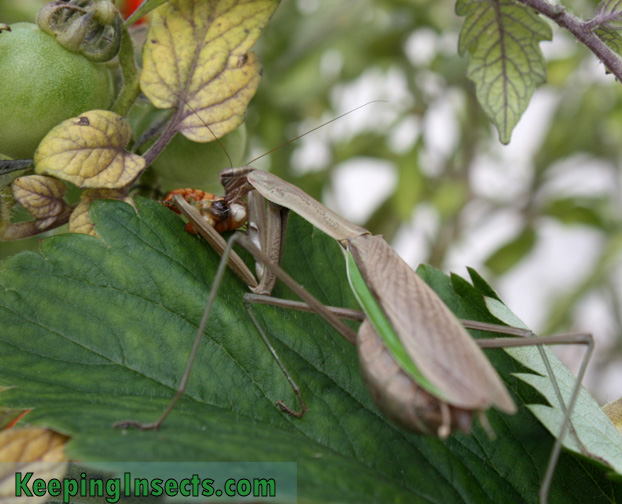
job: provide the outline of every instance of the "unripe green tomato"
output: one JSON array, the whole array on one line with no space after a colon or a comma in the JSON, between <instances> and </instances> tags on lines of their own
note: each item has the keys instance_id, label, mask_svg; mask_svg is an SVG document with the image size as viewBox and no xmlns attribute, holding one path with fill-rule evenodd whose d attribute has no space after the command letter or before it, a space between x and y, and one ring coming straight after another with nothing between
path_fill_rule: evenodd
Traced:
<instances>
[{"instance_id":1,"label":"unripe green tomato","mask_svg":"<svg viewBox=\"0 0 622 504\"><path fill-rule=\"evenodd\" d=\"M159 176L160 188L164 193L179 188L189 187L219 194L223 191L218 179L220 171L226 168L238 166L243 161L246 145L246 127L244 123L220 139L220 143L216 141L205 143L199 143L188 140L182 135L178 133L150 166ZM134 135L138 137L155 122L161 121L166 115L166 111L155 109L151 104L143 103L136 103L130 111L129 119ZM143 152L148 148L144 146L139 152Z\"/></svg>"},{"instance_id":2,"label":"unripe green tomato","mask_svg":"<svg viewBox=\"0 0 622 504\"><path fill-rule=\"evenodd\" d=\"M11 31L0 32L0 152L16 159L32 157L39 143L52 127L65 120L88 110L109 108L115 95L111 73L106 66L93 63L80 55L69 52L59 45L53 37L41 31L34 23L18 23L11 26Z\"/></svg>"},{"instance_id":3,"label":"unripe green tomato","mask_svg":"<svg viewBox=\"0 0 622 504\"><path fill-rule=\"evenodd\" d=\"M225 150L229 155L234 166L238 166L245 151L246 133L245 123L220 139L220 144L215 141L207 143L200 143L192 142L178 133L151 166L161 178L161 188L167 191L181 187L190 187L218 193L222 191L218 178L220 171L232 165L226 155Z\"/></svg>"}]
</instances>

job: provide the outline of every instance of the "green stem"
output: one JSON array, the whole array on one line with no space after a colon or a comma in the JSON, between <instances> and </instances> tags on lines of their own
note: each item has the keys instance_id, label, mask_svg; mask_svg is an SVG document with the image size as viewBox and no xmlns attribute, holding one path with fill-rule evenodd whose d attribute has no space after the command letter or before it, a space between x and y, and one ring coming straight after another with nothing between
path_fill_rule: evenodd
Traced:
<instances>
[{"instance_id":1,"label":"green stem","mask_svg":"<svg viewBox=\"0 0 622 504\"><path fill-rule=\"evenodd\" d=\"M29 159L7 160L0 159L0 177L16 171L24 171L30 169L23 174L26 174L32 170L33 164L33 159Z\"/></svg>"},{"instance_id":2,"label":"green stem","mask_svg":"<svg viewBox=\"0 0 622 504\"><path fill-rule=\"evenodd\" d=\"M123 85L112 110L120 115L125 116L140 93L140 87L139 83L140 75L135 61L133 43L130 35L125 25L122 29L122 37L119 54L118 56L123 78Z\"/></svg>"}]
</instances>

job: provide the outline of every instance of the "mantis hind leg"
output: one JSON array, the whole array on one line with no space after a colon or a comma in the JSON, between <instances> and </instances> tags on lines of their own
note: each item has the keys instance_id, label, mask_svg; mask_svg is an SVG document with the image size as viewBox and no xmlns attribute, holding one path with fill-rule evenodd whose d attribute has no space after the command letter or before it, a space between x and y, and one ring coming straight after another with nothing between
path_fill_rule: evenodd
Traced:
<instances>
[{"instance_id":1,"label":"mantis hind leg","mask_svg":"<svg viewBox=\"0 0 622 504\"><path fill-rule=\"evenodd\" d=\"M548 492L563 443L564 437L569 427L580 449L584 454L588 454L571 423L571 416L579 395L582 381L592 354L594 345L593 336L588 333L562 334L542 337L538 337L530 330L513 327L469 321L462 321L467 328L504 334L508 334L524 339L510 338L480 339L475 341L483 348L502 348L528 346L537 345L539 351L556 395L560 408L564 414L560 429L553 446L540 492L540 502L547 502ZM556 378L547 355L542 346L552 344L579 344L586 345L586 351L583 357L567 406L563 398Z\"/></svg>"},{"instance_id":2,"label":"mantis hind leg","mask_svg":"<svg viewBox=\"0 0 622 504\"><path fill-rule=\"evenodd\" d=\"M295 395L301 406L301 410L294 410L281 400L277 401L276 404L281 410L297 418L301 418L308 410L299 388L295 381L280 358L276 350L270 342L265 332L258 321L251 307L253 297L258 295L245 294L244 299L244 306L251 320L255 326L260 336L276 362L288 381L293 390Z\"/></svg>"},{"instance_id":3,"label":"mantis hind leg","mask_svg":"<svg viewBox=\"0 0 622 504\"><path fill-rule=\"evenodd\" d=\"M174 408L178 401L184 394L196 356L214 304L218 290L224 276L229 256L232 251L234 240L230 239L225 248L218 268L211 289L195 338L182 378L175 394L165 410L155 422L147 423L139 422L135 420L125 420L117 422L112 426L115 428L123 428L134 427L143 430L157 430L162 424Z\"/></svg>"}]
</instances>

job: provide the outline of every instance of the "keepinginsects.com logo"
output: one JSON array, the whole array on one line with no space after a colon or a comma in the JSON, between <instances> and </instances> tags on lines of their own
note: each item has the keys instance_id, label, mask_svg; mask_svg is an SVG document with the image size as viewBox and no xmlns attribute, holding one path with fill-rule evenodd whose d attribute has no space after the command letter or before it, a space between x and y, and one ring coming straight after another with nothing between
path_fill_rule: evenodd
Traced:
<instances>
[{"instance_id":1,"label":"keepinginsects.com logo","mask_svg":"<svg viewBox=\"0 0 622 504\"><path fill-rule=\"evenodd\" d=\"M197 474L193 474L190 478L177 479L149 478L133 478L129 472L124 473L123 478L89 478L86 473L82 472L79 479L75 478L49 479L35 478L33 472L15 472L15 497L42 497L61 498L64 504L69 503L73 497L105 497L106 501L112 504L119 502L122 497L169 496L195 497L253 497L257 498L276 497L276 483L273 478L227 479L221 488L216 487L214 479L202 478Z\"/></svg>"}]
</instances>

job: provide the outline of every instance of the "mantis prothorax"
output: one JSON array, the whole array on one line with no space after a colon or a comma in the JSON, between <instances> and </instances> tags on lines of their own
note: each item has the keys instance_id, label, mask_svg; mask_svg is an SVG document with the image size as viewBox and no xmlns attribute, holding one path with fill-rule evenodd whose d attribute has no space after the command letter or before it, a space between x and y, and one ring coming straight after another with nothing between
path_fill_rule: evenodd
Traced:
<instances>
[{"instance_id":1,"label":"mantis prothorax","mask_svg":"<svg viewBox=\"0 0 622 504\"><path fill-rule=\"evenodd\" d=\"M441 300L395 252L383 239L337 215L296 187L269 173L247 167L224 170L220 178L225 190L225 197L191 204L177 193L171 198L175 206L223 256L184 376L176 396L161 417L153 424L121 423L145 428L158 428L183 394L195 353L203 333L220 279L228 263L255 293L244 296L249 303L267 303L317 312L358 349L361 373L376 404L387 417L405 429L446 438L455 429L469 432L473 414L478 413L485 427L485 411L492 407L509 414L516 412L516 407L501 379L477 344L489 348L498 347L571 343L585 343L588 348L569 402L563 424L550 458L541 493L541 501L545 501L563 439L593 345L591 335L584 334L525 339L507 338L475 341ZM345 251L349 280L364 312L326 307L303 289L279 267L289 209L297 213L340 243ZM307 409L297 386L270 345L260 326L255 324L293 388L301 404L301 411L295 411L279 400L281 410L300 417ZM262 266L258 282L232 248L234 240L241 243ZM277 278L286 283L304 302L298 303L269 297ZM472 322L463 324L471 328L520 336L534 336L529 331ZM228 245L213 226L235 228L247 221L249 236L234 235ZM348 318L363 321L357 334L339 319Z\"/></svg>"}]
</instances>

